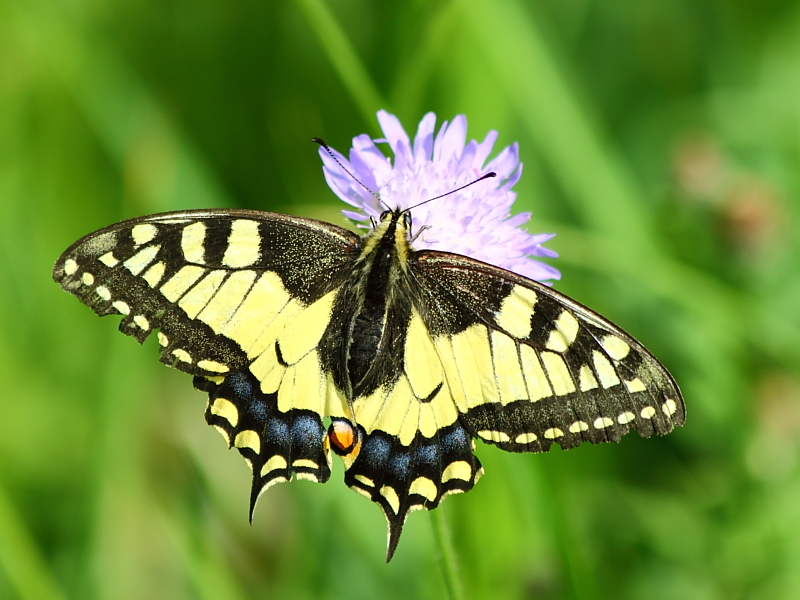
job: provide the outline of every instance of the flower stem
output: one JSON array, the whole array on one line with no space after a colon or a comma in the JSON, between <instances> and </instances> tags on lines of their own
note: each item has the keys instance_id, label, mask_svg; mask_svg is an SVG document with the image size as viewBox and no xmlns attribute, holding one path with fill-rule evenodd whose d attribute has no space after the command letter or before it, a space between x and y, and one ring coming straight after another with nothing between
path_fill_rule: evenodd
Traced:
<instances>
[{"instance_id":1,"label":"flower stem","mask_svg":"<svg viewBox=\"0 0 800 600\"><path fill-rule=\"evenodd\" d=\"M435 542L438 549L438 557L449 599L454 600L465 600L464 594L455 552L445 514L441 506L429 513L431 518Z\"/></svg>"}]
</instances>

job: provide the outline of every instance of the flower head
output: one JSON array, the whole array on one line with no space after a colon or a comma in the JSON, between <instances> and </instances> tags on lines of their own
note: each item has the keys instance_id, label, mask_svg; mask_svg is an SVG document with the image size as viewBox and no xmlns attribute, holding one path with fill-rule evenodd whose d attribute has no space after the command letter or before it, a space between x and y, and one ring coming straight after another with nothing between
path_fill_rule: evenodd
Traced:
<instances>
[{"instance_id":1,"label":"flower head","mask_svg":"<svg viewBox=\"0 0 800 600\"><path fill-rule=\"evenodd\" d=\"M497 178L488 179L413 210L414 232L423 231L412 243L416 249L426 248L462 254L540 281L561 278L558 270L531 257L556 257L557 253L541 246L555 234L532 235L519 228L529 220L531 213L509 214L517 193L510 191L521 175L517 143L505 148L486 165L498 133L491 130L482 142L471 140L465 144L467 124L464 115L457 115L451 123L444 122L434 137L436 116L429 112L420 122L413 144L395 116L381 110L378 119L385 137L373 140L366 133L354 138L349 160L334 151L344 166L370 190L375 191L387 207L405 208L446 193L475 180L493 170ZM370 218L377 218L384 209L379 200L340 168L324 149L320 149L326 181L337 196L357 210L343 210L344 215L366 227ZM394 155L394 163L377 148L378 143L387 143Z\"/></svg>"}]
</instances>

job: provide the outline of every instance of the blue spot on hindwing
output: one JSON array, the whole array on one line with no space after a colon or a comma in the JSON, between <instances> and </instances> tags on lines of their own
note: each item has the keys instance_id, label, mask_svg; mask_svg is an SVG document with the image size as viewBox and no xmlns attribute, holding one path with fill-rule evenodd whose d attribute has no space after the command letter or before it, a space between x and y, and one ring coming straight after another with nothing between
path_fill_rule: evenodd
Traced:
<instances>
[{"instance_id":1,"label":"blue spot on hindwing","mask_svg":"<svg viewBox=\"0 0 800 600\"><path fill-rule=\"evenodd\" d=\"M440 449L438 445L431 444L417 447L414 458L414 464L434 466L439 464L440 460Z\"/></svg>"},{"instance_id":2,"label":"blue spot on hindwing","mask_svg":"<svg viewBox=\"0 0 800 600\"><path fill-rule=\"evenodd\" d=\"M289 442L289 428L288 424L281 420L273 417L268 420L266 427L266 437L272 442L286 444Z\"/></svg>"},{"instance_id":3,"label":"blue spot on hindwing","mask_svg":"<svg viewBox=\"0 0 800 600\"><path fill-rule=\"evenodd\" d=\"M401 453L392 457L389 463L388 472L398 480L404 481L410 476L411 455L408 453Z\"/></svg>"},{"instance_id":4,"label":"blue spot on hindwing","mask_svg":"<svg viewBox=\"0 0 800 600\"><path fill-rule=\"evenodd\" d=\"M239 372L231 374L227 379L227 382L235 395L242 400L250 400L253 396L253 387L246 374Z\"/></svg>"},{"instance_id":5,"label":"blue spot on hindwing","mask_svg":"<svg viewBox=\"0 0 800 600\"><path fill-rule=\"evenodd\" d=\"M248 413L257 421L260 423L266 422L268 415L268 411L266 402L260 399L253 399L247 408Z\"/></svg>"},{"instance_id":6,"label":"blue spot on hindwing","mask_svg":"<svg viewBox=\"0 0 800 600\"><path fill-rule=\"evenodd\" d=\"M302 415L294 419L291 428L291 434L292 446L295 448L302 448L311 445L317 445L324 435L324 432L318 418L306 415Z\"/></svg>"},{"instance_id":7,"label":"blue spot on hindwing","mask_svg":"<svg viewBox=\"0 0 800 600\"><path fill-rule=\"evenodd\" d=\"M383 470L388 462L392 447L389 441L378 435L373 434L366 440L358 458L363 459L370 470L377 471Z\"/></svg>"},{"instance_id":8,"label":"blue spot on hindwing","mask_svg":"<svg viewBox=\"0 0 800 600\"><path fill-rule=\"evenodd\" d=\"M466 431L460 425L456 424L453 429L441 437L441 444L442 448L445 453L459 453L465 451L471 452L470 438Z\"/></svg>"}]
</instances>

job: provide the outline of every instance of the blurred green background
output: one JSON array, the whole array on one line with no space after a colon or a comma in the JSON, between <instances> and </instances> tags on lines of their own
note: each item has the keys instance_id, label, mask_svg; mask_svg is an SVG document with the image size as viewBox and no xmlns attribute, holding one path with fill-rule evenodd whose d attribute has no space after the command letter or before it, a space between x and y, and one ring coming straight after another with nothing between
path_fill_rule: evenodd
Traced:
<instances>
[{"instance_id":1,"label":"blurred green background","mask_svg":"<svg viewBox=\"0 0 800 600\"><path fill-rule=\"evenodd\" d=\"M499 130L498 148L519 140L524 167L517 208L534 212L530 231L555 231L562 290L614 320L643 341L675 374L687 398L688 424L665 438L643 440L632 434L621 443L539 455L512 455L478 444L487 475L471 493L448 499L440 510L452 534L462 598L599 599L800 599L800 271L797 198L800 191L800 4L793 0L459 0L384 2L369 0L222 1L218 0L0 0L0 382L0 599L442 598L449 594L429 514L412 514L394 561L385 566L385 523L377 507L345 488L338 459L331 483L278 485L262 497L252 526L248 525L249 468L203 421L204 395L192 390L190 378L159 365L154 343L143 348L116 331L115 319L98 319L50 280L53 261L76 238L119 219L185 207L251 207L340 221L341 204L325 186L313 135L345 152L357 133L379 134L374 111L383 107L397 114L410 132L429 109L443 119L466 113L472 139Z\"/></svg>"}]
</instances>

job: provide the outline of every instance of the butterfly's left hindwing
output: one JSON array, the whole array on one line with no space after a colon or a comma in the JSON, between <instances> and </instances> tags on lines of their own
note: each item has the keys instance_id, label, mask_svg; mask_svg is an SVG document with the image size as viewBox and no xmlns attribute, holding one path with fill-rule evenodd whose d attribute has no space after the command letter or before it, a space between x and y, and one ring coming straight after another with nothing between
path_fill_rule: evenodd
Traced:
<instances>
[{"instance_id":1,"label":"butterfly's left hindwing","mask_svg":"<svg viewBox=\"0 0 800 600\"><path fill-rule=\"evenodd\" d=\"M57 282L100 315L121 314L120 330L142 341L156 331L164 363L195 375L195 386L210 394L206 417L243 456L253 470L251 513L258 495L274 483L297 477L323 482L330 478L329 451L322 418L330 414L342 415L342 400L320 363L316 347L327 326L336 292L348 276L360 244L358 237L334 225L262 212L229 210L168 213L122 222L84 237L68 249L56 263L53 274Z\"/></svg>"}]
</instances>

